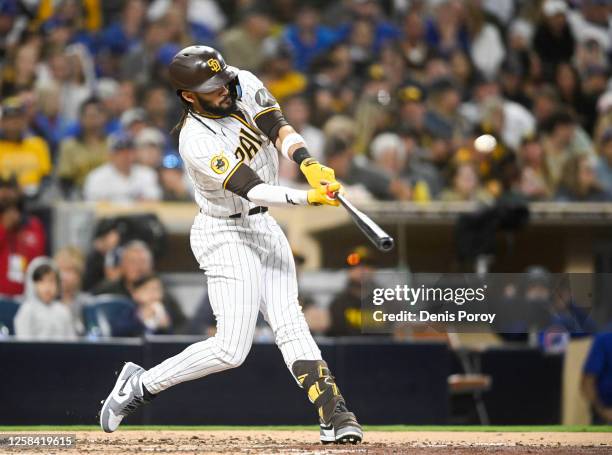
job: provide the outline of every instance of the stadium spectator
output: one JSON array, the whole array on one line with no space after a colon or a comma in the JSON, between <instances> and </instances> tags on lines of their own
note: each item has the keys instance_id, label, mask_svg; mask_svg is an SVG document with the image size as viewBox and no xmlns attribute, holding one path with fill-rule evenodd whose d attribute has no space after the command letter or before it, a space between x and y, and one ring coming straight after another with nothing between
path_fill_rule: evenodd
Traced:
<instances>
[{"instance_id":1,"label":"stadium spectator","mask_svg":"<svg viewBox=\"0 0 612 455\"><path fill-rule=\"evenodd\" d=\"M84 274L82 281L84 290L89 292L99 284L105 280L110 281L115 280L119 274L116 264L116 252L121 240L121 236L114 219L102 219L97 223L93 237L92 247L86 258Z\"/></svg>"},{"instance_id":2,"label":"stadium spectator","mask_svg":"<svg viewBox=\"0 0 612 455\"><path fill-rule=\"evenodd\" d=\"M583 77L588 68L599 67L599 68L608 66L609 62L605 48L598 39L587 38L577 44L574 57L576 67L578 70L581 77Z\"/></svg>"},{"instance_id":3,"label":"stadium spectator","mask_svg":"<svg viewBox=\"0 0 612 455\"><path fill-rule=\"evenodd\" d=\"M91 295L81 291L83 272L84 274L84 259L82 254L78 248L74 247L65 247L56 252L53 259L59 272L60 282L60 302L66 306L70 311L72 318L72 323L78 336L85 334L85 326L83 320L83 308L87 303L91 301Z\"/></svg>"},{"instance_id":4,"label":"stadium spectator","mask_svg":"<svg viewBox=\"0 0 612 455\"><path fill-rule=\"evenodd\" d=\"M105 281L96 286L92 292L97 295L108 294L123 295L129 297L134 289L134 284L140 279L148 275L154 274L153 256L147 245L143 242L135 240L123 246L121 252L119 265L120 275L118 279ZM185 322L185 317L176 300L168 291L163 292L162 302L172 322L172 326L178 331Z\"/></svg>"},{"instance_id":5,"label":"stadium spectator","mask_svg":"<svg viewBox=\"0 0 612 455\"><path fill-rule=\"evenodd\" d=\"M423 89L416 84L409 83L400 87L397 92L397 100L399 103L398 121L400 129L409 126L415 133L418 147L423 147L427 145L431 142L431 138L425 128L425 115L427 111L425 103L425 96Z\"/></svg>"},{"instance_id":6,"label":"stadium spectator","mask_svg":"<svg viewBox=\"0 0 612 455\"><path fill-rule=\"evenodd\" d=\"M218 33L227 25L227 18L224 11L215 0L188 0L183 2L186 7L182 11L189 23L204 28L210 33ZM147 12L147 18L152 21L160 20L172 5L173 0L153 0Z\"/></svg>"},{"instance_id":7,"label":"stadium spectator","mask_svg":"<svg viewBox=\"0 0 612 455\"><path fill-rule=\"evenodd\" d=\"M146 127L139 132L134 138L134 143L136 150L136 163L155 169L159 168L161 164L164 151L166 144L166 139L163 133L156 128Z\"/></svg>"},{"instance_id":8,"label":"stadium spectator","mask_svg":"<svg viewBox=\"0 0 612 455\"><path fill-rule=\"evenodd\" d=\"M174 152L168 152L163 158L158 171L160 183L162 188L164 201L190 201L193 199L190 190L190 186L183 169L183 161L179 154Z\"/></svg>"},{"instance_id":9,"label":"stadium spectator","mask_svg":"<svg viewBox=\"0 0 612 455\"><path fill-rule=\"evenodd\" d=\"M74 339L76 335L70 310L59 301L60 283L59 272L51 259L46 257L38 257L28 266L26 279L24 300L19 309L14 321L16 338L20 339L33 340L43 340Z\"/></svg>"},{"instance_id":10,"label":"stadium spectator","mask_svg":"<svg viewBox=\"0 0 612 455\"><path fill-rule=\"evenodd\" d=\"M590 40L594 40L601 46L604 51L608 51L611 46L608 27L609 3L605 0L584 0L579 3L577 8L569 12L568 16L568 20L574 34L578 42L584 42Z\"/></svg>"},{"instance_id":11,"label":"stadium spectator","mask_svg":"<svg viewBox=\"0 0 612 455\"><path fill-rule=\"evenodd\" d=\"M101 32L99 38L99 49L117 55L124 54L133 48L136 47L140 39L140 35L144 22L146 10L146 3L142 0L128 0L123 8L120 19L112 23Z\"/></svg>"},{"instance_id":12,"label":"stadium spectator","mask_svg":"<svg viewBox=\"0 0 612 455\"><path fill-rule=\"evenodd\" d=\"M460 139L464 136L467 126L465 122L461 117L458 109L461 101L460 94L455 84L448 78L436 79L431 83L428 89L428 109L425 118L425 126L430 133L435 137L447 140Z\"/></svg>"},{"instance_id":13,"label":"stadium spectator","mask_svg":"<svg viewBox=\"0 0 612 455\"><path fill-rule=\"evenodd\" d=\"M612 333L608 332L604 332L595 336L583 369L581 385L582 393L589 403L591 407L593 416L593 423L598 424L604 424L608 425L612 424Z\"/></svg>"},{"instance_id":14,"label":"stadium spectator","mask_svg":"<svg viewBox=\"0 0 612 455\"><path fill-rule=\"evenodd\" d=\"M0 86L2 89L3 96L9 97L18 95L23 91L29 91L33 88L37 78L36 69L40 59L40 46L33 43L28 43L18 47L13 56L9 54L7 60L7 64L3 66L0 78Z\"/></svg>"},{"instance_id":15,"label":"stadium spectator","mask_svg":"<svg viewBox=\"0 0 612 455\"><path fill-rule=\"evenodd\" d=\"M456 83L460 93L462 100L467 100L470 98L472 85L477 73L468 55L460 50L456 50L451 54L450 61L450 68L452 77Z\"/></svg>"},{"instance_id":16,"label":"stadium spectator","mask_svg":"<svg viewBox=\"0 0 612 455\"><path fill-rule=\"evenodd\" d=\"M167 312L162 302L164 293L162 281L155 275L146 275L133 282L131 289L131 298L136 304L137 308L136 312L139 319L145 328L145 333L159 334L171 332L172 321Z\"/></svg>"},{"instance_id":17,"label":"stadium spectator","mask_svg":"<svg viewBox=\"0 0 612 455\"><path fill-rule=\"evenodd\" d=\"M505 61L500 70L499 82L500 81L501 94L505 99L519 104L525 108L530 109L532 105L532 100L525 92L524 82L526 77L525 71L526 71L524 64L516 59L512 58Z\"/></svg>"},{"instance_id":18,"label":"stadium spectator","mask_svg":"<svg viewBox=\"0 0 612 455\"><path fill-rule=\"evenodd\" d=\"M519 188L519 192L528 200L544 200L549 199L552 195L552 190L548 180L544 162L544 158L543 149L537 135L529 134L523 138L519 151L519 159L521 164Z\"/></svg>"},{"instance_id":19,"label":"stadium spectator","mask_svg":"<svg viewBox=\"0 0 612 455\"><path fill-rule=\"evenodd\" d=\"M142 39L131 49L123 55L121 63L121 75L122 79L130 79L140 86L145 86L151 83L155 77L155 73L154 69L159 50L165 44L169 42L169 31L165 25L163 18L147 23L144 30Z\"/></svg>"},{"instance_id":20,"label":"stadium spectator","mask_svg":"<svg viewBox=\"0 0 612 455\"><path fill-rule=\"evenodd\" d=\"M132 137L136 137L143 129L147 128L147 119L145 110L141 108L132 108L134 109L129 109L122 113L120 120L121 130L126 134Z\"/></svg>"},{"instance_id":21,"label":"stadium spectator","mask_svg":"<svg viewBox=\"0 0 612 455\"><path fill-rule=\"evenodd\" d=\"M376 101L371 89L367 86L363 87L361 99L362 103L357 106L355 100L359 98L353 87L357 82L351 77L353 64L348 55L348 48L343 45L337 45L328 52L316 58L312 63L313 71L317 75L309 91L313 101L313 108L312 123L317 126L322 126L331 118L336 115L351 114L351 110L355 110L354 116L358 123L362 104L370 105L372 100ZM381 77L380 67L376 66L376 76ZM359 130L354 133L360 135ZM373 128L368 125L368 129Z\"/></svg>"},{"instance_id":22,"label":"stadium spectator","mask_svg":"<svg viewBox=\"0 0 612 455\"><path fill-rule=\"evenodd\" d=\"M441 55L447 56L456 49L460 49L465 52L469 52L469 37L467 28L465 22L465 9L464 2L459 0L443 0L435 3L433 16L427 21L426 35L428 44L435 51Z\"/></svg>"},{"instance_id":23,"label":"stadium spectator","mask_svg":"<svg viewBox=\"0 0 612 455\"><path fill-rule=\"evenodd\" d=\"M310 113L311 109L306 99L302 96L292 96L283 102L283 111L286 119L305 140L313 157L322 162L325 148L325 138L323 132L318 128L310 123ZM280 180L289 181L295 180L300 176L299 169L286 159L279 162L279 176Z\"/></svg>"},{"instance_id":24,"label":"stadium spectator","mask_svg":"<svg viewBox=\"0 0 612 455\"><path fill-rule=\"evenodd\" d=\"M560 110L560 100L557 90L551 85L542 85L532 97L533 114L536 120L539 131L544 133L544 128L548 126L550 119Z\"/></svg>"},{"instance_id":25,"label":"stadium spectator","mask_svg":"<svg viewBox=\"0 0 612 455\"><path fill-rule=\"evenodd\" d=\"M95 98L90 98L81 105L79 133L75 137L66 139L60 143L59 156L57 168L57 173L64 195L68 198L80 197L86 177L92 170L105 163L108 159L108 146L104 128L107 121L107 115L100 101Z\"/></svg>"},{"instance_id":26,"label":"stadium spectator","mask_svg":"<svg viewBox=\"0 0 612 455\"><path fill-rule=\"evenodd\" d=\"M409 69L420 72L424 67L429 53L429 49L425 40L425 25L422 17L417 11L413 10L404 16L402 29L403 35L399 42L400 51Z\"/></svg>"},{"instance_id":27,"label":"stadium spectator","mask_svg":"<svg viewBox=\"0 0 612 455\"><path fill-rule=\"evenodd\" d=\"M88 51L92 53L96 52L96 42L93 32L97 31L100 26L102 12L98 3L94 2L81 2L77 0L65 0L60 2L52 2L46 3L38 9L38 19L42 24L43 31L49 35L49 41L53 43L53 47L63 47L69 44L79 43L87 47Z\"/></svg>"},{"instance_id":28,"label":"stadium spectator","mask_svg":"<svg viewBox=\"0 0 612 455\"><path fill-rule=\"evenodd\" d=\"M524 311L524 321L528 329L534 332L545 328L550 325L550 309L552 306L552 294L553 278L550 272L546 268L539 266L531 266L526 271L524 278L524 283L522 297L522 301L518 304L518 311Z\"/></svg>"},{"instance_id":29,"label":"stadium spectator","mask_svg":"<svg viewBox=\"0 0 612 455\"><path fill-rule=\"evenodd\" d=\"M452 186L450 188L443 190L440 196L441 200L450 202L467 201L490 202L492 199L492 195L482 188L477 171L473 163L469 162L456 164L453 168L450 180Z\"/></svg>"},{"instance_id":30,"label":"stadium spectator","mask_svg":"<svg viewBox=\"0 0 612 455\"><path fill-rule=\"evenodd\" d=\"M174 98L171 99L166 88L160 85L155 85L146 88L144 96L144 101L143 106L146 112L147 119L151 126L152 126L166 132L170 131L171 127L170 117L172 113L172 103L174 102ZM177 115L172 118L177 118L180 116Z\"/></svg>"},{"instance_id":31,"label":"stadium spectator","mask_svg":"<svg viewBox=\"0 0 612 455\"><path fill-rule=\"evenodd\" d=\"M224 57L227 63L241 68L247 70L255 72L261 69L264 59L262 46L263 40L269 36L272 24L269 15L262 9L254 6L243 9L240 13L239 23L235 26L222 33L219 40Z\"/></svg>"},{"instance_id":32,"label":"stadium spectator","mask_svg":"<svg viewBox=\"0 0 612 455\"><path fill-rule=\"evenodd\" d=\"M283 111L287 120L304 138L310 149L312 149L312 155L319 159L323 159L325 140L324 136L321 130L310 123L311 113L311 108L304 96L295 96L286 100L283 106Z\"/></svg>"},{"instance_id":33,"label":"stadium spectator","mask_svg":"<svg viewBox=\"0 0 612 455\"><path fill-rule=\"evenodd\" d=\"M561 102L567 106L577 118L583 118L583 125L587 123L591 125L591 128L586 128L591 132L592 126L591 112L587 112L589 108L586 104L586 100L584 96L580 82L580 77L576 69L571 63L563 62L557 66L555 74L555 84L558 90Z\"/></svg>"},{"instance_id":34,"label":"stadium spectator","mask_svg":"<svg viewBox=\"0 0 612 455\"><path fill-rule=\"evenodd\" d=\"M366 21L370 23L373 31L373 46L372 50L376 54L380 53L382 50L391 40L398 39L401 35L400 31L393 22L387 20L378 1L374 0L362 0L350 2L349 6L351 14L341 19L341 21L345 21L347 17L352 17L351 29L353 28L356 22L360 20ZM341 27L340 32L344 31Z\"/></svg>"},{"instance_id":35,"label":"stadium spectator","mask_svg":"<svg viewBox=\"0 0 612 455\"><path fill-rule=\"evenodd\" d=\"M551 315L550 320L550 327L551 331L564 331L571 336L580 337L594 334L596 330L596 325L590 314L590 308L581 306L588 302L579 301L576 295L576 291L566 277L558 277L556 285L553 289L552 298L552 304L549 310Z\"/></svg>"},{"instance_id":36,"label":"stadium spectator","mask_svg":"<svg viewBox=\"0 0 612 455\"><path fill-rule=\"evenodd\" d=\"M374 287L373 276L375 263L372 250L366 246L360 246L349 252L347 257L348 271L348 276L345 288L335 296L330 304L331 323L327 332L328 336L357 336L363 334L362 317L362 299L369 295Z\"/></svg>"},{"instance_id":37,"label":"stadium spectator","mask_svg":"<svg viewBox=\"0 0 612 455\"><path fill-rule=\"evenodd\" d=\"M28 128L25 106L19 98L13 97L4 100L2 104L2 116L0 120L0 176L5 178L15 175L24 193L29 196L37 195L45 177L51 172L52 167L50 153L47 143L40 137L31 135Z\"/></svg>"},{"instance_id":38,"label":"stadium spectator","mask_svg":"<svg viewBox=\"0 0 612 455\"><path fill-rule=\"evenodd\" d=\"M109 162L96 168L87 175L84 184L84 199L92 201L132 202L142 200L159 200L162 195L157 176L154 170L148 167L135 163L135 151L133 138L125 135L120 135L113 138L110 153Z\"/></svg>"},{"instance_id":39,"label":"stadium spectator","mask_svg":"<svg viewBox=\"0 0 612 455\"><path fill-rule=\"evenodd\" d=\"M349 49L350 56L355 68L355 72L359 75L365 74L368 67L375 61L374 48L375 33L374 26L370 21L363 19L357 19L352 24L347 44Z\"/></svg>"},{"instance_id":40,"label":"stadium spectator","mask_svg":"<svg viewBox=\"0 0 612 455\"><path fill-rule=\"evenodd\" d=\"M36 110L31 124L33 131L40 135L47 143L50 149L54 162L57 161L59 143L69 134L71 125L70 121L60 113L60 94L59 87L54 82L46 85L42 85L36 89Z\"/></svg>"},{"instance_id":41,"label":"stadium spectator","mask_svg":"<svg viewBox=\"0 0 612 455\"><path fill-rule=\"evenodd\" d=\"M382 170L392 179L396 180L392 190L397 192L396 197L399 200L412 200L420 202L425 202L431 199L431 193L427 183L424 179L418 179L417 175L412 175L412 179L407 179L405 172L407 168L408 156L404 143L397 134L386 132L375 137L371 144L371 155L375 164Z\"/></svg>"},{"instance_id":42,"label":"stadium spectator","mask_svg":"<svg viewBox=\"0 0 612 455\"><path fill-rule=\"evenodd\" d=\"M262 80L278 102L282 104L286 102L290 98L298 95L305 91L308 84L308 80L306 75L294 69L292 63L292 54L288 44L281 40L275 39L268 39L263 43L264 61L261 72Z\"/></svg>"},{"instance_id":43,"label":"stadium spectator","mask_svg":"<svg viewBox=\"0 0 612 455\"><path fill-rule=\"evenodd\" d=\"M37 217L28 214L24 206L24 199L14 178L10 179L0 179L0 294L14 296L22 294L24 288L26 268L33 259L44 254L46 249L46 237L42 223Z\"/></svg>"},{"instance_id":44,"label":"stadium spectator","mask_svg":"<svg viewBox=\"0 0 612 455\"><path fill-rule=\"evenodd\" d=\"M74 122L78 121L79 108L82 102L94 95L95 81L95 70L93 60L83 45L79 44L73 44L65 48L54 48L39 70L37 84L43 85L55 84L59 87L60 99L60 113L68 120Z\"/></svg>"},{"instance_id":45,"label":"stadium spectator","mask_svg":"<svg viewBox=\"0 0 612 455\"><path fill-rule=\"evenodd\" d=\"M489 84L489 88L485 88L485 93L477 107L480 111L479 126L483 132L492 134L498 138L505 146L513 150L517 150L523 137L527 134L533 132L536 126L534 118L528 110L520 104L516 102L508 100L504 100L499 94L499 87L496 83L482 82L480 88L484 85ZM491 92L486 93L487 89Z\"/></svg>"},{"instance_id":46,"label":"stadium spectator","mask_svg":"<svg viewBox=\"0 0 612 455\"><path fill-rule=\"evenodd\" d=\"M392 178L388 176L381 170L372 165L368 159L363 156L355 159L353 150L346 142L338 138L331 138L326 145L326 163L335 170L336 176L339 180L349 185L361 185L375 198L385 200L391 200L395 199L404 200L409 200L410 196L410 187L404 182L397 178Z\"/></svg>"},{"instance_id":47,"label":"stadium spectator","mask_svg":"<svg viewBox=\"0 0 612 455\"><path fill-rule=\"evenodd\" d=\"M523 304L526 312L526 320L532 332L539 332L541 345L546 348L554 347L558 341L563 349L570 335L582 336L593 333L596 326L586 310L577 304L570 285L567 281L567 277L560 275L553 275L546 269L540 266L530 266L525 273L524 300ZM567 334L567 338L563 336L558 337L554 334ZM548 345L552 340L553 346Z\"/></svg>"},{"instance_id":48,"label":"stadium spectator","mask_svg":"<svg viewBox=\"0 0 612 455\"><path fill-rule=\"evenodd\" d=\"M606 129L603 135L599 142L599 152L595 169L597 179L603 187L604 191L612 195L612 129Z\"/></svg>"},{"instance_id":49,"label":"stadium spectator","mask_svg":"<svg viewBox=\"0 0 612 455\"><path fill-rule=\"evenodd\" d=\"M542 142L544 149L546 165L552 187L556 191L560 182L565 164L570 158L576 155L584 153L590 155L594 154L590 140L584 131L577 125L574 117L568 111L558 111L550 117L544 129L545 133Z\"/></svg>"},{"instance_id":50,"label":"stadium spectator","mask_svg":"<svg viewBox=\"0 0 612 455\"><path fill-rule=\"evenodd\" d=\"M609 75L608 69L604 66L600 65L592 65L587 68L582 78L582 85L583 101L581 114L582 118L582 124L588 134L592 134L596 123L597 109L597 104L600 97L606 92L608 83Z\"/></svg>"},{"instance_id":51,"label":"stadium spectator","mask_svg":"<svg viewBox=\"0 0 612 455\"><path fill-rule=\"evenodd\" d=\"M171 1L162 17L166 27L170 32L169 41L177 44L182 48L194 43L201 43L214 46L217 45L215 34L211 31L209 27L203 24L202 20L194 20L194 5L184 1L179 2ZM187 14L190 8L192 11L191 15ZM199 10L198 14L202 14Z\"/></svg>"},{"instance_id":52,"label":"stadium spectator","mask_svg":"<svg viewBox=\"0 0 612 455\"><path fill-rule=\"evenodd\" d=\"M466 27L470 43L469 54L477 70L489 78L495 77L505 57L506 52L500 32L495 26L487 22L485 13L479 0L468 0L465 2L466 16Z\"/></svg>"},{"instance_id":53,"label":"stadium spectator","mask_svg":"<svg viewBox=\"0 0 612 455\"><path fill-rule=\"evenodd\" d=\"M320 15L318 11L309 4L302 4L297 12L295 24L290 25L285 29L284 36L291 47L294 60L294 65L297 70L304 72L308 70L309 66L314 58L328 49L342 39L342 35L334 29L320 24Z\"/></svg>"},{"instance_id":54,"label":"stadium spectator","mask_svg":"<svg viewBox=\"0 0 612 455\"><path fill-rule=\"evenodd\" d=\"M418 145L418 140L419 136L417 131L410 127L401 127L398 133L402 142L407 158L407 163L402 171L402 175L415 185L419 184L423 185L422 190L426 190L428 195L436 199L442 189L444 183L437 169L428 161L426 151ZM417 197L418 200L425 200L425 197Z\"/></svg>"},{"instance_id":55,"label":"stadium spectator","mask_svg":"<svg viewBox=\"0 0 612 455\"><path fill-rule=\"evenodd\" d=\"M565 163L561 179L559 188L556 195L556 200L560 201L575 202L602 202L612 200L612 196L604 190L603 186L597 179L595 168L595 161L593 157L583 154L572 157Z\"/></svg>"},{"instance_id":56,"label":"stadium spectator","mask_svg":"<svg viewBox=\"0 0 612 455\"><path fill-rule=\"evenodd\" d=\"M574 52L575 42L575 38L567 20L568 7L564 0L545 0L542 5L542 10L543 16L536 29L533 43L534 48L542 62L545 76L552 76L557 65L562 62L570 62Z\"/></svg>"}]
</instances>

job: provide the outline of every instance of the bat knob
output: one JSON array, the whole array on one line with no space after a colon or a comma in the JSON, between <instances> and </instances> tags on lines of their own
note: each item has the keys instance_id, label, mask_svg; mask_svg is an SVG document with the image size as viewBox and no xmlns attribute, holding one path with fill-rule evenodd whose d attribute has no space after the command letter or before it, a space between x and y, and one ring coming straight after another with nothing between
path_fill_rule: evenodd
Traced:
<instances>
[{"instance_id":1,"label":"bat knob","mask_svg":"<svg viewBox=\"0 0 612 455\"><path fill-rule=\"evenodd\" d=\"M394 246L394 239L390 237L386 237L382 239L381 240L378 246L381 251L386 252L390 251Z\"/></svg>"}]
</instances>

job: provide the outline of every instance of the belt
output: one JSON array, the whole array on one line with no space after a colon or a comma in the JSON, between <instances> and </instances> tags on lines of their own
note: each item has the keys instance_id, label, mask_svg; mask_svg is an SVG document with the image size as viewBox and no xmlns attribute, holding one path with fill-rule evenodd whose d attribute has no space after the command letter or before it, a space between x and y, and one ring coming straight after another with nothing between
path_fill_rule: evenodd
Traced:
<instances>
[{"instance_id":1,"label":"belt","mask_svg":"<svg viewBox=\"0 0 612 455\"><path fill-rule=\"evenodd\" d=\"M267 212L268 211L268 207L257 206L252 208L248 211L248 216L254 215ZM230 214L229 218L234 219L238 219L242 217L242 213L236 213L231 215Z\"/></svg>"}]
</instances>

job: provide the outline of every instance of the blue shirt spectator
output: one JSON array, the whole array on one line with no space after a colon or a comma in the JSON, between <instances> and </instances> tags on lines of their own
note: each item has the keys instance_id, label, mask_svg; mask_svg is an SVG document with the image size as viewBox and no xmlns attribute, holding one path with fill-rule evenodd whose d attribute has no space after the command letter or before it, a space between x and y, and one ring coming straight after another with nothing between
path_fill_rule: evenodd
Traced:
<instances>
[{"instance_id":1,"label":"blue shirt spectator","mask_svg":"<svg viewBox=\"0 0 612 455\"><path fill-rule=\"evenodd\" d=\"M115 54L124 54L137 45L140 41L144 23L146 11L146 4L140 0L127 0L124 4L119 20L112 23L101 32L99 36L99 50L108 50Z\"/></svg>"},{"instance_id":2,"label":"blue shirt spectator","mask_svg":"<svg viewBox=\"0 0 612 455\"><path fill-rule=\"evenodd\" d=\"M596 421L612 423L612 333L601 333L595 337L583 369L583 381L582 386L584 394L594 408Z\"/></svg>"},{"instance_id":3,"label":"blue shirt spectator","mask_svg":"<svg viewBox=\"0 0 612 455\"><path fill-rule=\"evenodd\" d=\"M307 71L310 63L314 57L330 48L335 44L345 38L351 28L343 27L337 30L319 24L319 17L317 11L308 6L303 6L297 16L296 24L288 26L285 32L285 39L291 47L294 58L294 65L297 70L303 72Z\"/></svg>"}]
</instances>

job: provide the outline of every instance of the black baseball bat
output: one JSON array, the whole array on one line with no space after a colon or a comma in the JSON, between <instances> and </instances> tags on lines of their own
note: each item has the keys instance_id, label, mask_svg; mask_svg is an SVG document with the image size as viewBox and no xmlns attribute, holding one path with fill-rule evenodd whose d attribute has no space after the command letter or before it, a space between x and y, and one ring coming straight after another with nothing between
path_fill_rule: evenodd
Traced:
<instances>
[{"instance_id":1,"label":"black baseball bat","mask_svg":"<svg viewBox=\"0 0 612 455\"><path fill-rule=\"evenodd\" d=\"M394 244L394 239L390 236L370 218L358 209L341 194L337 194L336 197L348 212L358 227L365 235L380 251L387 252L393 248Z\"/></svg>"}]
</instances>

